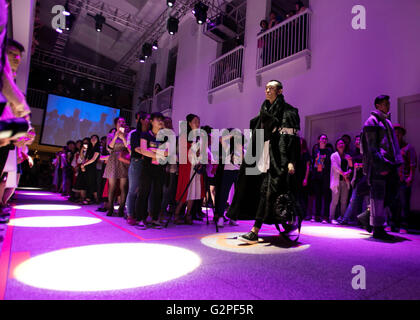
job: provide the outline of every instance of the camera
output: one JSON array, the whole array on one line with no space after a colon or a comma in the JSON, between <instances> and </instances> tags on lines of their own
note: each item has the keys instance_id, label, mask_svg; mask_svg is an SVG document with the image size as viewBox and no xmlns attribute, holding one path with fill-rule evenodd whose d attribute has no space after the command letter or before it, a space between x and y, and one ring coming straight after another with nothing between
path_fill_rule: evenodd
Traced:
<instances>
[{"instance_id":1,"label":"camera","mask_svg":"<svg viewBox=\"0 0 420 320\"><path fill-rule=\"evenodd\" d=\"M27 132L29 128L29 124L25 119L21 118L12 118L14 119L1 120L0 123L0 139L16 139L25 135L26 135Z\"/></svg>"}]
</instances>

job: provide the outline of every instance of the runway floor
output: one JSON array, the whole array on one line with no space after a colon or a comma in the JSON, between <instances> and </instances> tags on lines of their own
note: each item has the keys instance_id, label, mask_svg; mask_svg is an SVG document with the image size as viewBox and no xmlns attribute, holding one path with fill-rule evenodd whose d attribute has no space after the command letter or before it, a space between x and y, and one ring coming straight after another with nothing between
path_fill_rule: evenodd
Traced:
<instances>
[{"instance_id":1,"label":"runway floor","mask_svg":"<svg viewBox=\"0 0 420 320\"><path fill-rule=\"evenodd\" d=\"M213 224L207 225L206 221L196 222L191 226L170 224L167 229L140 230L127 224L123 218L107 217L104 213L96 212L96 206L77 206L59 195L44 191L18 190L17 203L11 214L11 222L7 225L0 225L4 239L0 244L0 299L11 300L77 299L188 300L205 299L211 300L344 299L420 299L420 235L398 235L398 242L386 243L372 240L367 233L360 229L305 222L298 245L294 246L279 237L274 227L265 225L260 234L261 242L254 245L244 245L235 238L252 227L252 221L240 221L237 227L227 225L217 233ZM364 274L352 271L355 266L362 266L365 271L365 289L353 289L355 283L361 285L364 281L355 281Z\"/></svg>"}]
</instances>

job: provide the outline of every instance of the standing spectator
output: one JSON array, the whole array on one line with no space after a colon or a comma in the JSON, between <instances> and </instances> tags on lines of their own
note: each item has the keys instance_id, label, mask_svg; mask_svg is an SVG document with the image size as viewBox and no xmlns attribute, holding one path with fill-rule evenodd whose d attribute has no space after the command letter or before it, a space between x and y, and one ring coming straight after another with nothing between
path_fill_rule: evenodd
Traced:
<instances>
[{"instance_id":1,"label":"standing spectator","mask_svg":"<svg viewBox=\"0 0 420 320\"><path fill-rule=\"evenodd\" d=\"M389 100L390 96L382 95L376 98L374 102L376 110L371 113L363 128L363 140L362 138L364 170L368 177L368 181L370 186L370 224L373 228L373 238L381 240L393 240L394 238L385 231L384 226L386 219L386 213L385 208L390 208L391 212L396 209L398 202L398 189L399 181L398 168L403 162L397 139L389 117L390 104Z\"/></svg>"},{"instance_id":2,"label":"standing spectator","mask_svg":"<svg viewBox=\"0 0 420 320\"><path fill-rule=\"evenodd\" d=\"M296 14L299 14L306 10L306 8L302 1L297 1L295 4Z\"/></svg>"},{"instance_id":3,"label":"standing spectator","mask_svg":"<svg viewBox=\"0 0 420 320\"><path fill-rule=\"evenodd\" d=\"M224 160L222 165L224 166L222 176L220 190L216 190L216 202L215 219L219 227L224 227L224 214L226 207L226 205L232 185L236 183L238 178L240 166L242 162L244 150L243 152L244 137L240 133L234 132L233 133L220 138L223 149ZM231 219L229 224L236 226L238 225L235 220ZM232 129L227 129L231 132L232 132Z\"/></svg>"},{"instance_id":4,"label":"standing spectator","mask_svg":"<svg viewBox=\"0 0 420 320\"><path fill-rule=\"evenodd\" d=\"M269 16L268 30L272 28L280 22L280 21L275 12L271 12Z\"/></svg>"},{"instance_id":5,"label":"standing spectator","mask_svg":"<svg viewBox=\"0 0 420 320\"><path fill-rule=\"evenodd\" d=\"M344 142L345 144L345 148L344 152L352 156L354 152L354 151L351 145L351 138L348 134L344 134L341 138Z\"/></svg>"},{"instance_id":6,"label":"standing spectator","mask_svg":"<svg viewBox=\"0 0 420 320\"><path fill-rule=\"evenodd\" d=\"M163 218L163 214L167 211L169 205L169 212L174 212L176 203L175 198L177 188L178 172L178 166L176 163L176 155L174 155L175 159L172 158L170 162L166 165L165 180L163 187L163 194L161 208L161 217L160 222ZM172 119L169 117L165 117L164 122L164 128L173 130Z\"/></svg>"},{"instance_id":7,"label":"standing spectator","mask_svg":"<svg viewBox=\"0 0 420 320\"><path fill-rule=\"evenodd\" d=\"M406 233L410 212L410 206L412 186L414 179L417 166L417 157L416 152L413 146L405 141L406 129L399 124L395 124L394 127L395 132L402 155L403 163L399 169L400 187L400 198L401 206L397 212L392 214L395 216L393 223L395 231L399 231L402 233Z\"/></svg>"},{"instance_id":8,"label":"standing spectator","mask_svg":"<svg viewBox=\"0 0 420 320\"><path fill-rule=\"evenodd\" d=\"M327 135L321 134L318 138L318 144L314 146L312 154L313 172L312 186L313 186L316 198L315 213L311 220L313 222L321 217L322 217L322 223L327 223L327 219L329 215L329 207L331 199L330 183L331 163L332 148L327 147L328 141Z\"/></svg>"},{"instance_id":9,"label":"standing spectator","mask_svg":"<svg viewBox=\"0 0 420 320\"><path fill-rule=\"evenodd\" d=\"M89 197L93 196L95 203L99 202L98 194L97 177L97 162L101 153L99 140L99 136L95 135L91 135L90 142L87 152L87 156L84 162L81 166L82 170L86 170L87 176L88 189L87 189Z\"/></svg>"},{"instance_id":10,"label":"standing spectator","mask_svg":"<svg viewBox=\"0 0 420 320\"><path fill-rule=\"evenodd\" d=\"M159 148L164 142L156 140L156 138L160 130L163 129L163 115L160 113L153 113L150 117L150 121L152 126L151 130L141 133L140 138L140 146L136 147L134 151L144 156L140 178L141 182L139 186L139 209L140 217L139 228L146 228L146 221L148 214L147 206L148 204L149 195L152 194L151 209L152 218L151 227L157 229L163 228L158 220L161 206L163 185L165 176L165 166L159 163L159 158L168 156L168 151L161 152Z\"/></svg>"},{"instance_id":11,"label":"standing spectator","mask_svg":"<svg viewBox=\"0 0 420 320\"><path fill-rule=\"evenodd\" d=\"M187 163L185 164L179 163L179 172L176 199L178 203L175 213L175 224L181 224L180 211L186 201L187 203L187 212L185 218L185 223L192 224L192 208L195 200L200 200L204 198L205 194L204 187L204 183L199 164L190 162L190 157L187 157ZM200 118L196 115L190 114L186 116L187 124L187 133L180 136L179 140L180 148L184 147L186 144L187 154L190 154L190 151L193 144L188 141L188 136L191 131L200 128ZM193 175L195 175L189 186L187 191L185 191L189 182Z\"/></svg>"},{"instance_id":12,"label":"standing spectator","mask_svg":"<svg viewBox=\"0 0 420 320\"><path fill-rule=\"evenodd\" d=\"M88 174L86 170L83 165L84 162L87 161L88 155L88 149L91 148L90 138L84 138L83 141L82 148L78 154L78 157L76 158L77 168L77 176L74 191L80 194L79 203L84 204L90 204L90 199L86 199L88 187Z\"/></svg>"},{"instance_id":13,"label":"standing spectator","mask_svg":"<svg viewBox=\"0 0 420 320\"><path fill-rule=\"evenodd\" d=\"M300 139L301 145L301 155L297 167L298 184L299 189L298 196L298 200L305 216L306 217L308 213L308 205L309 189L309 185L311 169L311 157L308 149L306 140L302 138ZM310 215L308 218L310 219Z\"/></svg>"},{"instance_id":14,"label":"standing spectator","mask_svg":"<svg viewBox=\"0 0 420 320\"><path fill-rule=\"evenodd\" d=\"M140 141L142 132L146 132L149 130L150 122L150 118L149 114L142 112L136 113L136 119L137 125L136 130L130 132L127 143L128 148L131 152L131 159L128 171L129 185L127 200L127 223L130 225L136 225L136 219L140 220L139 211L139 203L137 202L139 199L139 190L141 173L143 165L143 155L135 151L140 145Z\"/></svg>"},{"instance_id":15,"label":"standing spectator","mask_svg":"<svg viewBox=\"0 0 420 320\"><path fill-rule=\"evenodd\" d=\"M96 165L97 175L97 182L98 198L99 202L104 202L103 193L106 180L106 179L103 178L103 174L105 169L105 164L106 166L105 159L107 157L109 157L109 153L107 149L107 138L108 137L104 136L100 138L100 155ZM102 211L102 212L106 211L105 207L105 203L103 203L103 205L98 208L97 211Z\"/></svg>"},{"instance_id":16,"label":"standing spectator","mask_svg":"<svg viewBox=\"0 0 420 320\"><path fill-rule=\"evenodd\" d=\"M154 96L155 96L162 91L162 88L160 84L158 83L156 83L154 89Z\"/></svg>"},{"instance_id":17,"label":"standing spectator","mask_svg":"<svg viewBox=\"0 0 420 320\"><path fill-rule=\"evenodd\" d=\"M126 199L128 183L128 165L125 163L119 160L125 150L127 152L127 145L125 127L125 119L121 117L114 119L114 124L116 127L115 133L110 133L107 137L107 146L111 151L104 173L104 178L108 179L108 211L107 216L114 216L114 203L118 179L120 183L120 200L118 212L118 217L123 217Z\"/></svg>"},{"instance_id":18,"label":"standing spectator","mask_svg":"<svg viewBox=\"0 0 420 320\"><path fill-rule=\"evenodd\" d=\"M353 164L354 168L352 182L351 180L351 185L353 189L350 201L343 218L339 223L342 225L353 224L356 220L356 216L362 213L366 209L363 204L367 203L367 199L369 195L369 188L366 177L363 173L363 159L362 155L360 151L360 135L355 137L355 151L352 157L353 159Z\"/></svg>"},{"instance_id":19,"label":"standing spectator","mask_svg":"<svg viewBox=\"0 0 420 320\"><path fill-rule=\"evenodd\" d=\"M339 224L335 218L336 210L339 200L340 202L340 211L339 220L341 221L345 212L347 205L348 198L350 187L350 178L352 171L353 164L352 163L352 159L350 155L345 153L346 144L342 139L336 140L336 152L331 155L331 173L330 186L332 193L332 199L330 207L330 215L329 219L331 224Z\"/></svg>"}]
</instances>

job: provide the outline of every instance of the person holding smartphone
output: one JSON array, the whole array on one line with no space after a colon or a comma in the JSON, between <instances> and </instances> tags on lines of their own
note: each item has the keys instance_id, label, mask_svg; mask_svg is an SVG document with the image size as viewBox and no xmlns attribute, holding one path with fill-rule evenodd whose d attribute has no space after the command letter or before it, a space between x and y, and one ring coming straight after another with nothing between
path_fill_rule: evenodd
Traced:
<instances>
[{"instance_id":1,"label":"person holding smartphone","mask_svg":"<svg viewBox=\"0 0 420 320\"><path fill-rule=\"evenodd\" d=\"M119 117L114 120L114 122L116 129L115 133L110 133L107 138L107 147L110 151L110 155L107 162L103 177L108 179L108 211L107 216L114 216L114 204L116 188L118 180L120 184L120 203L117 216L122 217L124 216L125 203L126 201L128 186L128 169L129 165L119 160L121 153L128 152L127 147L126 132L125 127L126 123L124 118Z\"/></svg>"},{"instance_id":2,"label":"person holding smartphone","mask_svg":"<svg viewBox=\"0 0 420 320\"><path fill-rule=\"evenodd\" d=\"M89 138L84 138L82 146L78 157L76 160L78 169L77 172L77 176L74 191L80 193L80 198L78 202L82 204L89 204L91 200L86 198L87 194L88 186L88 174L86 170L83 165L86 161L88 156L87 155L88 150L91 144Z\"/></svg>"}]
</instances>

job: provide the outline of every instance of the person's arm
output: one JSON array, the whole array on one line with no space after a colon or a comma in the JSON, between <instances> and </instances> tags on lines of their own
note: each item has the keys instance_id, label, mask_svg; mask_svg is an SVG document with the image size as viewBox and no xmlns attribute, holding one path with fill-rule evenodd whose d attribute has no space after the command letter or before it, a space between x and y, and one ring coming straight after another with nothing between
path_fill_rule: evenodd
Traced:
<instances>
[{"instance_id":1,"label":"person's arm","mask_svg":"<svg viewBox=\"0 0 420 320\"><path fill-rule=\"evenodd\" d=\"M13 112L16 117L24 117L30 114L31 110L27 104L25 97L18 87L14 81L12 72L7 56L6 56L4 69L2 77L3 84L2 93L8 101Z\"/></svg>"},{"instance_id":2,"label":"person's arm","mask_svg":"<svg viewBox=\"0 0 420 320\"><path fill-rule=\"evenodd\" d=\"M95 152L92 158L84 163L82 166L84 167L89 165L96 161L99 156L99 152Z\"/></svg>"},{"instance_id":3,"label":"person's arm","mask_svg":"<svg viewBox=\"0 0 420 320\"><path fill-rule=\"evenodd\" d=\"M108 136L107 141L107 147L112 151L114 147L116 141L118 137L118 133L117 131L111 139L111 136L110 135Z\"/></svg>"},{"instance_id":4,"label":"person's arm","mask_svg":"<svg viewBox=\"0 0 420 320\"><path fill-rule=\"evenodd\" d=\"M150 149L147 146L147 140L143 139L140 139L140 146L135 148L135 151L147 157L151 158L156 161L156 150Z\"/></svg>"},{"instance_id":5,"label":"person's arm","mask_svg":"<svg viewBox=\"0 0 420 320\"><path fill-rule=\"evenodd\" d=\"M303 186L307 186L308 184L308 180L310 171L310 167L311 163L312 162L308 161L306 163L306 168L305 177L303 181Z\"/></svg>"},{"instance_id":6,"label":"person's arm","mask_svg":"<svg viewBox=\"0 0 420 320\"><path fill-rule=\"evenodd\" d=\"M417 165L417 156L414 148L411 148L409 152L410 154L410 173L407 179L406 180L406 184L409 186L411 186L412 182L414 181L415 173Z\"/></svg>"}]
</instances>

